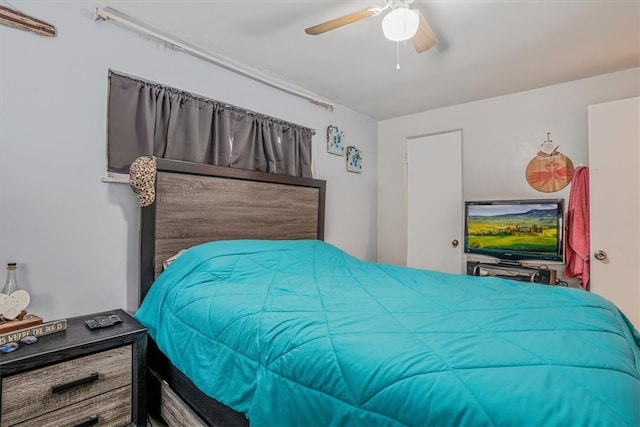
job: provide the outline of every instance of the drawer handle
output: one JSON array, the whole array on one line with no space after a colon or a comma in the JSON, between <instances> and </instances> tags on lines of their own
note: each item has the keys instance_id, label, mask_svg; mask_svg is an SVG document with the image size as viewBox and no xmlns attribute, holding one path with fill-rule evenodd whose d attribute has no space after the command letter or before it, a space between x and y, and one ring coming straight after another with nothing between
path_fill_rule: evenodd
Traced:
<instances>
[{"instance_id":1,"label":"drawer handle","mask_svg":"<svg viewBox=\"0 0 640 427\"><path fill-rule=\"evenodd\" d=\"M60 393L64 392L76 387L94 382L99 379L99 373L93 373L88 376L77 380L62 384L52 386L52 394Z\"/></svg>"},{"instance_id":2,"label":"drawer handle","mask_svg":"<svg viewBox=\"0 0 640 427\"><path fill-rule=\"evenodd\" d=\"M96 415L92 416L86 421L75 425L74 427L87 427L96 425L99 421L98 416L94 416Z\"/></svg>"}]
</instances>

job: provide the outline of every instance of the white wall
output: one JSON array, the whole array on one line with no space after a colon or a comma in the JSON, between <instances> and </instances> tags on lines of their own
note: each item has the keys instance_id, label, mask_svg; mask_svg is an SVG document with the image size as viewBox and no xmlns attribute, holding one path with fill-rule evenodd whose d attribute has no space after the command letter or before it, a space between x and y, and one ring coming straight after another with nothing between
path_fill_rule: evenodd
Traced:
<instances>
[{"instance_id":1,"label":"white wall","mask_svg":"<svg viewBox=\"0 0 640 427\"><path fill-rule=\"evenodd\" d=\"M146 79L162 83L315 129L314 154L316 177L327 180L326 240L356 256L370 260L376 260L377 224L376 122L339 106L333 112L171 49L112 24L92 21L93 10L100 4L86 1L61 1L39 2L12 0L12 7L57 26L58 36L50 39L0 25L0 266L12 261L18 262L18 282L33 295L29 311L49 320L121 307L135 310L137 302L139 209L129 185L101 183L105 166L107 74L109 68ZM364 172L360 174L346 173L346 159L326 153L326 129L332 123L344 131L348 143L361 148L364 154ZM2 267L0 280L5 281L6 270Z\"/></svg>"},{"instance_id":2,"label":"white wall","mask_svg":"<svg viewBox=\"0 0 640 427\"><path fill-rule=\"evenodd\" d=\"M619 72L524 92L424 112L378 122L378 258L380 262L406 265L406 208L404 156L406 138L452 130L463 129L463 197L467 200L501 198L563 198L568 200L570 186L556 193L541 193L530 187L525 178L525 169L550 131L552 141L559 144L559 150L570 158L575 166L588 165L587 105L640 95L640 67Z\"/></svg>"}]
</instances>

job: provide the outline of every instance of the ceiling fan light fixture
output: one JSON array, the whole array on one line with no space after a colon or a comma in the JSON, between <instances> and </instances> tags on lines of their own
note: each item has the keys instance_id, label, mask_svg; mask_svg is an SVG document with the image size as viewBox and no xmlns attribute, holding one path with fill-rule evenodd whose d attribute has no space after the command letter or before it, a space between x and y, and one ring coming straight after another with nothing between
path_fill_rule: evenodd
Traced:
<instances>
[{"instance_id":1,"label":"ceiling fan light fixture","mask_svg":"<svg viewBox=\"0 0 640 427\"><path fill-rule=\"evenodd\" d=\"M419 24L419 17L416 12L405 7L397 7L385 16L382 22L382 27L385 37L392 41L398 42L410 39L416 34Z\"/></svg>"}]
</instances>

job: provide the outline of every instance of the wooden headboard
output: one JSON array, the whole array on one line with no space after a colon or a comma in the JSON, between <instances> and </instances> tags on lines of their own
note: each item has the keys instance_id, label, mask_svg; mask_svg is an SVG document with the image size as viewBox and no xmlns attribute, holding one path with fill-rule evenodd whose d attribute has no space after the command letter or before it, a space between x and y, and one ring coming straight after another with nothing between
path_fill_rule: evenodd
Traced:
<instances>
[{"instance_id":1,"label":"wooden headboard","mask_svg":"<svg viewBox=\"0 0 640 427\"><path fill-rule=\"evenodd\" d=\"M142 208L141 215L140 303L144 298L155 279L162 271L162 262L181 250L209 241L239 239L267 239L271 240L324 239L324 218L326 181L320 180L163 159L157 159L156 200L152 205Z\"/></svg>"}]
</instances>

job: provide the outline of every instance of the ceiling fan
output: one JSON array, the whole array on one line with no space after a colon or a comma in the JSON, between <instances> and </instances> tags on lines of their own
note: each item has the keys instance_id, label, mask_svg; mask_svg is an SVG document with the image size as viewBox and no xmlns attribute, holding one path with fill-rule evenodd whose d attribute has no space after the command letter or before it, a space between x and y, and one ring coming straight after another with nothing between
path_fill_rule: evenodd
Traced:
<instances>
[{"instance_id":1,"label":"ceiling fan","mask_svg":"<svg viewBox=\"0 0 640 427\"><path fill-rule=\"evenodd\" d=\"M310 35L318 35L367 18L378 15L387 9L391 9L385 16L382 22L383 32L388 39L399 42L410 39L415 49L419 53L425 52L436 45L437 39L425 18L417 9L409 9L409 5L415 0L386 0L386 4L381 7L371 7L351 13L345 15L305 29L305 32Z\"/></svg>"}]
</instances>

